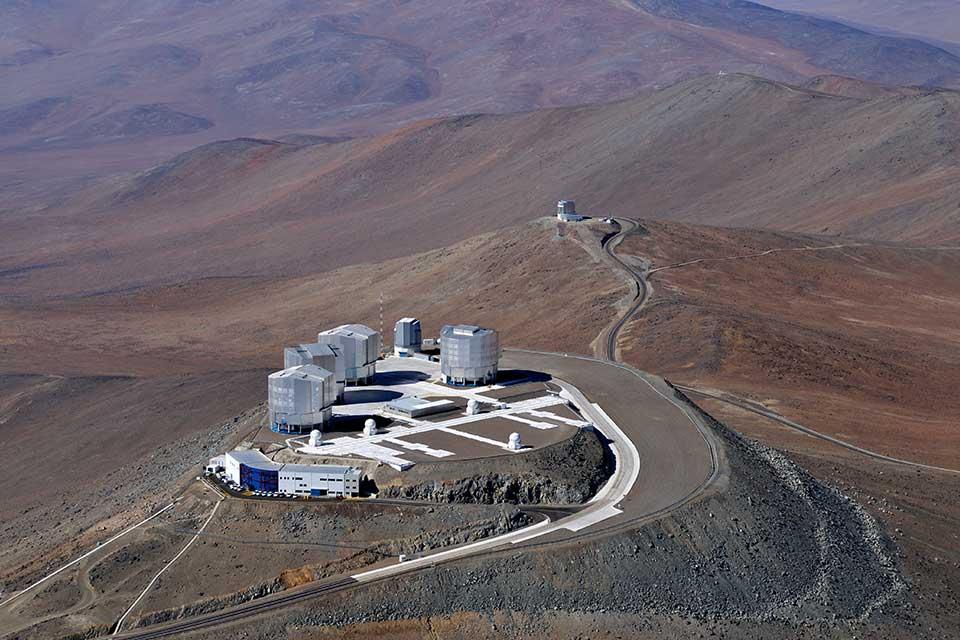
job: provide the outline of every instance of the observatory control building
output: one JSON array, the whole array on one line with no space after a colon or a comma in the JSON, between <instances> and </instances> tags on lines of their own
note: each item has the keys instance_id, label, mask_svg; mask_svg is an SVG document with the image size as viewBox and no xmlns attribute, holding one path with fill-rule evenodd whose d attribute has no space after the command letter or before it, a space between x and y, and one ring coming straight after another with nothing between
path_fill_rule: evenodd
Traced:
<instances>
[{"instance_id":1,"label":"observatory control building","mask_svg":"<svg viewBox=\"0 0 960 640\"><path fill-rule=\"evenodd\" d=\"M478 386L492 383L496 380L500 355L499 338L496 331L472 325L445 325L441 331L441 372L445 383L452 386Z\"/></svg>"},{"instance_id":2,"label":"observatory control building","mask_svg":"<svg viewBox=\"0 0 960 640\"><path fill-rule=\"evenodd\" d=\"M254 491L275 492L291 495L316 497L325 496L359 496L362 473L360 469L345 466L284 464L273 462L258 450L235 450L213 459L208 464L208 469L213 470L223 467L228 477L237 485Z\"/></svg>"},{"instance_id":3,"label":"observatory control building","mask_svg":"<svg viewBox=\"0 0 960 640\"><path fill-rule=\"evenodd\" d=\"M271 427L274 431L289 433L307 433L328 423L332 415L332 407L337 397L337 386L334 373L312 364L291 367L268 375L268 404Z\"/></svg>"},{"instance_id":4,"label":"observatory control building","mask_svg":"<svg viewBox=\"0 0 960 640\"><path fill-rule=\"evenodd\" d=\"M376 363L380 356L382 341L380 333L364 325L355 324L341 326L319 333L317 343L334 347L344 358L345 382L348 385L367 384L373 377L376 371Z\"/></svg>"}]
</instances>

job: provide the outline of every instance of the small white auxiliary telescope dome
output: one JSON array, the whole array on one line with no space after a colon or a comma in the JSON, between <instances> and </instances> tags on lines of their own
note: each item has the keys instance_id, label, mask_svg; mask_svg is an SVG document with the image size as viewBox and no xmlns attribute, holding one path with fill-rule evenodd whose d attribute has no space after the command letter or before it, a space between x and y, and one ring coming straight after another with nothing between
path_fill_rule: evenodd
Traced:
<instances>
[{"instance_id":1,"label":"small white auxiliary telescope dome","mask_svg":"<svg viewBox=\"0 0 960 640\"><path fill-rule=\"evenodd\" d=\"M521 439L519 433L514 432L510 434L508 442L508 449L516 451L521 449L522 447Z\"/></svg>"},{"instance_id":2,"label":"small white auxiliary telescope dome","mask_svg":"<svg viewBox=\"0 0 960 640\"><path fill-rule=\"evenodd\" d=\"M374 419L370 418L365 421L364 425L363 432L365 436L370 436L377 435L377 425Z\"/></svg>"},{"instance_id":3,"label":"small white auxiliary telescope dome","mask_svg":"<svg viewBox=\"0 0 960 640\"><path fill-rule=\"evenodd\" d=\"M478 400L474 399L470 399L467 403L466 411L467 415L476 415L480 413L481 404Z\"/></svg>"},{"instance_id":4,"label":"small white auxiliary telescope dome","mask_svg":"<svg viewBox=\"0 0 960 640\"><path fill-rule=\"evenodd\" d=\"M311 447L316 447L320 445L322 437L321 431L317 430L312 430L309 436L308 445Z\"/></svg>"}]
</instances>

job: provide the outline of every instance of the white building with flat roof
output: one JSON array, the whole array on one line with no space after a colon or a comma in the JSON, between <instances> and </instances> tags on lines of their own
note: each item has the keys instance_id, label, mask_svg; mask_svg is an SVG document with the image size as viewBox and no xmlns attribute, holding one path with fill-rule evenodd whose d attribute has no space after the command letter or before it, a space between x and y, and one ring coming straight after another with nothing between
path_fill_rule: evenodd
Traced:
<instances>
[{"instance_id":1,"label":"white building with flat roof","mask_svg":"<svg viewBox=\"0 0 960 640\"><path fill-rule=\"evenodd\" d=\"M363 472L355 467L332 465L310 465L277 463L271 460L259 450L234 450L211 459L207 464L208 471L223 468L228 478L236 484L249 490L291 495L317 497L330 496L338 497L359 495Z\"/></svg>"}]
</instances>

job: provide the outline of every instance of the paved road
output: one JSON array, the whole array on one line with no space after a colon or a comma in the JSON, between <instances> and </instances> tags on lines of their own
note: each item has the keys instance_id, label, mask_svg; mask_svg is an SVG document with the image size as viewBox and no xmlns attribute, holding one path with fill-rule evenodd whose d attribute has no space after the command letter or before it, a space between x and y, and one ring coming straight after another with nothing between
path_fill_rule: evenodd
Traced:
<instances>
[{"instance_id":1,"label":"paved road","mask_svg":"<svg viewBox=\"0 0 960 640\"><path fill-rule=\"evenodd\" d=\"M545 519L535 525L501 536L435 553L404 563L385 564L346 578L324 581L276 594L216 613L116 636L143 640L175 636L195 630L227 624L365 583L378 582L462 559L523 549L538 549L607 535L661 518L703 495L725 473L721 449L706 425L684 405L674 398L672 389L662 380L615 361L617 340L624 325L644 304L649 293L643 277L616 256L615 248L625 236L638 226L634 221L620 220L621 231L605 241L604 248L610 258L634 275L637 291L626 313L605 330L598 342L605 347L604 359L524 350L505 350L501 367L542 371L552 374L585 414L609 440L618 462L615 474L588 505L558 520Z\"/></svg>"},{"instance_id":2,"label":"paved road","mask_svg":"<svg viewBox=\"0 0 960 640\"><path fill-rule=\"evenodd\" d=\"M616 222L619 227L619 232L605 238L602 247L613 267L624 271L633 281L634 293L627 310L610 325L602 331L596 342L596 350L595 354L598 358L611 361L618 361L617 343L620 333L626 325L645 305L651 294L651 288L644 276L644 274L620 258L616 253L616 249L625 238L640 226L637 222L629 219L617 218Z\"/></svg>"}]
</instances>

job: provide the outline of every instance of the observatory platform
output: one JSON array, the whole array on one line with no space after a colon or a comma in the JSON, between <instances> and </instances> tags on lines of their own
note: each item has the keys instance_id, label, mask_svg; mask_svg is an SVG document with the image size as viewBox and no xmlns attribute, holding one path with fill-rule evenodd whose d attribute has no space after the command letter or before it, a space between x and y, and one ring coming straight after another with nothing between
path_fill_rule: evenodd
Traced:
<instances>
[{"instance_id":1,"label":"observatory platform","mask_svg":"<svg viewBox=\"0 0 960 640\"><path fill-rule=\"evenodd\" d=\"M345 404L333 407L334 416L354 417L377 416L386 426L379 426L373 435L332 433L326 435L322 443L313 446L304 438L290 438L288 443L297 455L321 455L327 457L368 458L402 471L422 461L453 460L509 455L542 447L571 437L578 429L590 427L560 396L548 389L545 383L519 380L514 383L465 388L451 388L441 383L442 375L438 363L417 359L393 357L381 361L371 385L345 392ZM470 414L466 408L472 399L480 405L481 413ZM351 402L351 394L366 394L361 399L376 398L374 402Z\"/></svg>"}]
</instances>

